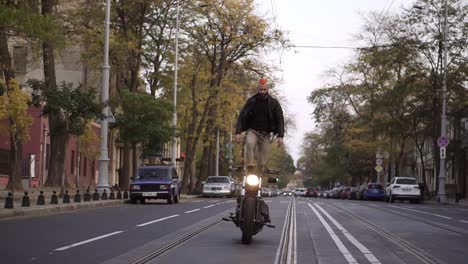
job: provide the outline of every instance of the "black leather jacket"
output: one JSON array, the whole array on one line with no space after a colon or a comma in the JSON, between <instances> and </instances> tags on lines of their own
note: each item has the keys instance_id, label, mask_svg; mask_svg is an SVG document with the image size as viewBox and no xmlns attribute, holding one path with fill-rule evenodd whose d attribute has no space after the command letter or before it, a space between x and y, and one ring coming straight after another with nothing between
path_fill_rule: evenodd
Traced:
<instances>
[{"instance_id":1,"label":"black leather jacket","mask_svg":"<svg viewBox=\"0 0 468 264\"><path fill-rule=\"evenodd\" d=\"M283 112L278 100L268 95L267 102L270 124L270 129L273 133L279 137L284 137L284 119ZM236 134L240 134L248 129L249 120L252 118L252 111L254 107L259 94L256 94L248 99L246 103L242 109L238 118L236 128Z\"/></svg>"}]
</instances>

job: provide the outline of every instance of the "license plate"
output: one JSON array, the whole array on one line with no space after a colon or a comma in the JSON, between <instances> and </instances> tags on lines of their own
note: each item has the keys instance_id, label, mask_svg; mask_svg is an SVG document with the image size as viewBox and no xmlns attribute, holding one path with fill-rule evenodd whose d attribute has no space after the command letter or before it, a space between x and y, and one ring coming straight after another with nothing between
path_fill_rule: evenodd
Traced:
<instances>
[{"instance_id":1,"label":"license plate","mask_svg":"<svg viewBox=\"0 0 468 264\"><path fill-rule=\"evenodd\" d=\"M411 190L412 189L405 188L401 189L406 192L410 192Z\"/></svg>"},{"instance_id":2,"label":"license plate","mask_svg":"<svg viewBox=\"0 0 468 264\"><path fill-rule=\"evenodd\" d=\"M157 196L157 192L144 192L143 194L142 192L142 196L148 197L149 196Z\"/></svg>"}]
</instances>

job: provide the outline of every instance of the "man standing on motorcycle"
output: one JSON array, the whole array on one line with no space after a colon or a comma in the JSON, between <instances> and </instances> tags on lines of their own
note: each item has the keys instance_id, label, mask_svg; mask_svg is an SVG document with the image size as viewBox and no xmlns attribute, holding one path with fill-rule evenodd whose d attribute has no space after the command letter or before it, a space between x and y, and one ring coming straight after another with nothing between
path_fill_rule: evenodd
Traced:
<instances>
[{"instance_id":1,"label":"man standing on motorcycle","mask_svg":"<svg viewBox=\"0 0 468 264\"><path fill-rule=\"evenodd\" d=\"M257 93L248 99L241 111L237 121L235 139L237 143L241 143L241 134L246 130L245 145L246 143L245 163L247 167L247 173L256 173L261 177L266 170L266 164L269 154L272 135L277 136L277 142L279 147L283 144L284 128L284 118L282 109L277 99L272 97L268 92L269 87L266 79L261 78L258 82L257 88ZM261 211L265 218L266 222L270 222L268 207L263 201ZM255 154L257 154L257 166L255 170Z\"/></svg>"}]
</instances>

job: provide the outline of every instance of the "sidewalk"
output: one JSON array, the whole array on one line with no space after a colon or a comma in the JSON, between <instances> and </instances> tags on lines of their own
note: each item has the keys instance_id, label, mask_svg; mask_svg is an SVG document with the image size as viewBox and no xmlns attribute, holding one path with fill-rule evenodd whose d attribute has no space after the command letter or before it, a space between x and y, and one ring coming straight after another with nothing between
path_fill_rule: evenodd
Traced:
<instances>
[{"instance_id":1,"label":"sidewalk","mask_svg":"<svg viewBox=\"0 0 468 264\"><path fill-rule=\"evenodd\" d=\"M117 193L114 193L115 199L109 199L111 194L107 193L107 200L103 200L101 195L98 200L93 200L94 191L90 192L91 196L91 201L84 201L84 197L85 191L80 190L81 202L74 202L76 190L70 191L70 199L69 203L63 203L63 197L58 197L58 204L51 204L51 198L53 194L53 189L38 189L32 189L27 193L30 200L30 207L23 207L22 204L24 193L14 192L13 209L5 208L6 197L8 196L8 192L3 189L0 192L0 219L24 216L40 215L44 215L68 212L81 209L114 206L129 202L129 199L123 199L124 194L122 191L122 199L117 199ZM43 190L44 200L44 205L37 205L38 198L41 190ZM198 196L181 194L181 199L191 199ZM59 191L56 192L57 196L59 195Z\"/></svg>"},{"instance_id":2,"label":"sidewalk","mask_svg":"<svg viewBox=\"0 0 468 264\"><path fill-rule=\"evenodd\" d=\"M464 206L468 207L468 198L460 199L457 204L456 199L450 198L448 198L446 204L449 205L455 205ZM434 204L445 205L440 203L437 200L433 199L429 200L424 200L423 203Z\"/></svg>"}]
</instances>

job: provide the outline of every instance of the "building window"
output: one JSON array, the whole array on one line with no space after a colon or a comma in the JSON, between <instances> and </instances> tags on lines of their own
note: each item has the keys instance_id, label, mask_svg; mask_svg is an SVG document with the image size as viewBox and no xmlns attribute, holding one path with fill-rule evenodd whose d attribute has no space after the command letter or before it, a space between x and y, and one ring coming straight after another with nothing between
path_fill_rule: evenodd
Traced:
<instances>
[{"instance_id":1,"label":"building window","mask_svg":"<svg viewBox=\"0 0 468 264\"><path fill-rule=\"evenodd\" d=\"M72 150L71 153L71 166L70 170L72 175L74 174L74 167L75 155L75 151Z\"/></svg>"},{"instance_id":2,"label":"building window","mask_svg":"<svg viewBox=\"0 0 468 264\"><path fill-rule=\"evenodd\" d=\"M17 73L25 73L26 71L27 65L26 60L27 62L27 52L26 47L22 46L14 46L13 49L13 63L14 71Z\"/></svg>"}]
</instances>

